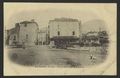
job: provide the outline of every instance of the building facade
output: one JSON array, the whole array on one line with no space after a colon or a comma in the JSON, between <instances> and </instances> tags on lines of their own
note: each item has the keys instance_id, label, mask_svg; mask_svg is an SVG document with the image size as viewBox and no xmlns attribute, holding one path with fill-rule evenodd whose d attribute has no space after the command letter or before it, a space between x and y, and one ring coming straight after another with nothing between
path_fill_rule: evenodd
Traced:
<instances>
[{"instance_id":1,"label":"building facade","mask_svg":"<svg viewBox=\"0 0 120 78\"><path fill-rule=\"evenodd\" d=\"M38 24L33 20L31 21L25 21L18 23L15 24L15 28L13 28L9 30L8 31L8 39L7 37L8 40L7 41L9 45L19 45L23 44L28 45L35 45L37 42L39 27L38 29Z\"/></svg>"},{"instance_id":2,"label":"building facade","mask_svg":"<svg viewBox=\"0 0 120 78\"><path fill-rule=\"evenodd\" d=\"M47 32L46 28L43 28L39 30L38 35L38 45L46 45L47 43Z\"/></svg>"},{"instance_id":3,"label":"building facade","mask_svg":"<svg viewBox=\"0 0 120 78\"><path fill-rule=\"evenodd\" d=\"M53 20L50 20L49 22L49 26L48 26L50 38L52 38L56 36L74 36L79 37L80 33L80 24L81 22L76 19L66 18L57 18Z\"/></svg>"},{"instance_id":4,"label":"building facade","mask_svg":"<svg viewBox=\"0 0 120 78\"><path fill-rule=\"evenodd\" d=\"M76 19L68 18L57 18L53 20L51 20L49 21L48 30L49 37L52 43L56 44L55 45L59 44L58 45L62 44L63 45L68 44L73 41L76 41L80 36L80 32L81 22ZM52 42L53 41L55 42Z\"/></svg>"}]
</instances>

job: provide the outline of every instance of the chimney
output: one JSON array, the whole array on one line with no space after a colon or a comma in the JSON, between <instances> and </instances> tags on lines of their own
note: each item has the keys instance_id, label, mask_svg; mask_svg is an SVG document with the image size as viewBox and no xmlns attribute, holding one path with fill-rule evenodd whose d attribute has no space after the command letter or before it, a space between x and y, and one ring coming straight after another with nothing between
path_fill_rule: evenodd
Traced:
<instances>
[{"instance_id":1,"label":"chimney","mask_svg":"<svg viewBox=\"0 0 120 78\"><path fill-rule=\"evenodd\" d=\"M19 23L17 23L16 22L15 27L18 27L19 25Z\"/></svg>"},{"instance_id":2,"label":"chimney","mask_svg":"<svg viewBox=\"0 0 120 78\"><path fill-rule=\"evenodd\" d=\"M32 18L31 22L35 22L34 18L33 20Z\"/></svg>"}]
</instances>

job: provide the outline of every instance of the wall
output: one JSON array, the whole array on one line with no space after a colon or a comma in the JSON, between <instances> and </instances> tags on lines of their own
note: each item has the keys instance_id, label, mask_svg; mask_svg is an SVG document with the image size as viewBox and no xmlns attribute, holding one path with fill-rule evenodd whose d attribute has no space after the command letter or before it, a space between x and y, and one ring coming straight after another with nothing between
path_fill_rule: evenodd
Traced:
<instances>
[{"instance_id":1,"label":"wall","mask_svg":"<svg viewBox=\"0 0 120 78\"><path fill-rule=\"evenodd\" d=\"M18 39L17 34L13 33L15 34L11 34L9 40L9 45L16 45L13 43L18 41ZM15 39L14 41L14 37L16 37Z\"/></svg>"},{"instance_id":2,"label":"wall","mask_svg":"<svg viewBox=\"0 0 120 78\"><path fill-rule=\"evenodd\" d=\"M21 42L19 43L26 42L27 45L35 45L35 43L37 39L37 37L38 27L36 23L27 23L27 26L24 25L26 24L20 24L20 30L19 34L20 32L19 37L19 42Z\"/></svg>"},{"instance_id":3,"label":"wall","mask_svg":"<svg viewBox=\"0 0 120 78\"><path fill-rule=\"evenodd\" d=\"M79 33L80 35L79 30L79 22L77 21L72 22L74 21L70 22L72 21L52 21L50 22L49 23L49 30L50 38L55 37L53 36L58 36L58 31L60 31L60 36L73 36L72 32L74 31L75 33L75 35L73 35L79 37Z\"/></svg>"},{"instance_id":4,"label":"wall","mask_svg":"<svg viewBox=\"0 0 120 78\"><path fill-rule=\"evenodd\" d=\"M46 44L46 31L44 32L39 32L38 38L39 42L39 44L44 45L42 44Z\"/></svg>"},{"instance_id":5,"label":"wall","mask_svg":"<svg viewBox=\"0 0 120 78\"><path fill-rule=\"evenodd\" d=\"M9 37L8 41L8 45L15 45L14 42L18 42L19 38L18 35L19 37L19 26L16 26L16 27L9 30L8 29L7 35L7 39ZM14 38L15 36L15 40Z\"/></svg>"}]
</instances>

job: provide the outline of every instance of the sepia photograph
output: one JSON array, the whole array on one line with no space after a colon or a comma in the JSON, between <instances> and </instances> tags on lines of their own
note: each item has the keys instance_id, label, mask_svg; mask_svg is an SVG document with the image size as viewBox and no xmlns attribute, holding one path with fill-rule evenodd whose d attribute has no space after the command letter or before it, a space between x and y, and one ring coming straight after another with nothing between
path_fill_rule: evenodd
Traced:
<instances>
[{"instance_id":1,"label":"sepia photograph","mask_svg":"<svg viewBox=\"0 0 120 78\"><path fill-rule=\"evenodd\" d=\"M117 7L115 3L59 3L15 3L5 2L4 5L4 75L6 76L39 75L116 75L117 73L117 64L116 37L117 29L116 31L117 23Z\"/></svg>"}]
</instances>

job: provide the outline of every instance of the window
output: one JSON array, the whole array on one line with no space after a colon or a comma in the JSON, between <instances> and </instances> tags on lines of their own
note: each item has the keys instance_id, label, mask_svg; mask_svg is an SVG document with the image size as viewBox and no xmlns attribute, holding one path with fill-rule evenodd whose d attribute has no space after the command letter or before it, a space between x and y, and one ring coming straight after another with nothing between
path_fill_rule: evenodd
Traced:
<instances>
[{"instance_id":1,"label":"window","mask_svg":"<svg viewBox=\"0 0 120 78\"><path fill-rule=\"evenodd\" d=\"M25 23L24 26L27 27L27 23Z\"/></svg>"},{"instance_id":2,"label":"window","mask_svg":"<svg viewBox=\"0 0 120 78\"><path fill-rule=\"evenodd\" d=\"M28 34L26 34L26 39L28 39Z\"/></svg>"},{"instance_id":3,"label":"window","mask_svg":"<svg viewBox=\"0 0 120 78\"><path fill-rule=\"evenodd\" d=\"M60 31L58 31L58 37L60 35Z\"/></svg>"},{"instance_id":4,"label":"window","mask_svg":"<svg viewBox=\"0 0 120 78\"><path fill-rule=\"evenodd\" d=\"M14 36L13 40L16 40L16 36Z\"/></svg>"},{"instance_id":5,"label":"window","mask_svg":"<svg viewBox=\"0 0 120 78\"><path fill-rule=\"evenodd\" d=\"M74 32L73 30L72 35L75 35L75 31Z\"/></svg>"}]
</instances>

